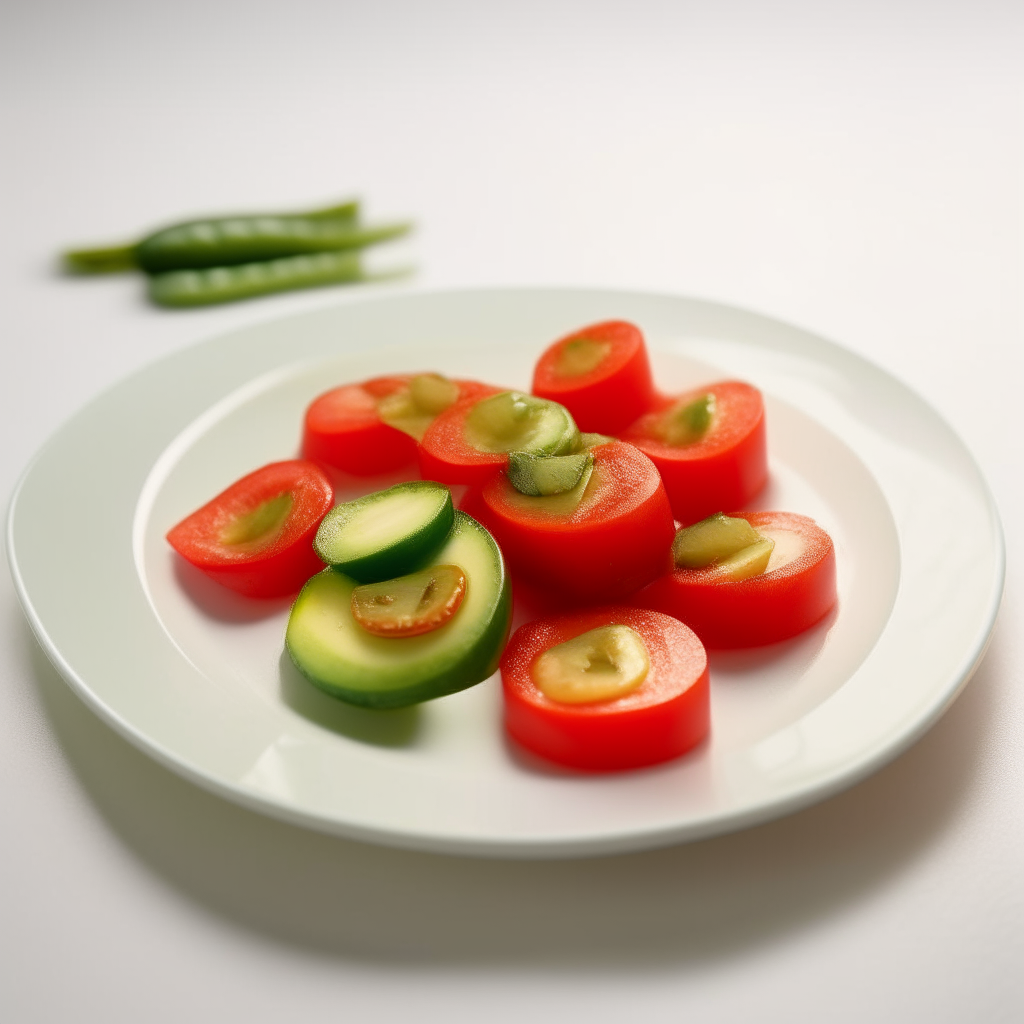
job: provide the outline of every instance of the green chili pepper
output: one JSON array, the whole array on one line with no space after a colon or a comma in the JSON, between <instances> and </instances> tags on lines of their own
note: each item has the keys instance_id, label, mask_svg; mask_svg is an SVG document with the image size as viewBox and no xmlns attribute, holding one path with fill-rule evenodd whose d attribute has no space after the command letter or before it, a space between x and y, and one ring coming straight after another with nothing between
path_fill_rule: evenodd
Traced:
<instances>
[{"instance_id":1,"label":"green chili pepper","mask_svg":"<svg viewBox=\"0 0 1024 1024\"><path fill-rule=\"evenodd\" d=\"M300 255L238 265L173 271L153 275L150 280L149 294L153 301L164 306L185 307L227 302L280 291L331 284L382 279L400 274L367 274L362 267L359 253L350 250Z\"/></svg>"},{"instance_id":2,"label":"green chili pepper","mask_svg":"<svg viewBox=\"0 0 1024 1024\"><path fill-rule=\"evenodd\" d=\"M89 273L108 272L140 268L150 273L241 264L301 254L359 248L406 233L410 227L407 223L365 228L358 223L358 203L351 202L298 214L242 215L189 221L160 230L132 245L72 251L65 254L65 264L72 270Z\"/></svg>"}]
</instances>

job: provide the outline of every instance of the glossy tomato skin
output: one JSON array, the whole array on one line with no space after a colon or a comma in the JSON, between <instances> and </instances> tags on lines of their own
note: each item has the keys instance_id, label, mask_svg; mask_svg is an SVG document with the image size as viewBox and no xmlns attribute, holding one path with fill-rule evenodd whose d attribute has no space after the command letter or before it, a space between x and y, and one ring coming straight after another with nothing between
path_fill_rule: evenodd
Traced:
<instances>
[{"instance_id":1,"label":"glossy tomato skin","mask_svg":"<svg viewBox=\"0 0 1024 1024\"><path fill-rule=\"evenodd\" d=\"M795 560L758 576L740 581L721 580L712 566L705 569L675 569L654 581L634 598L638 605L667 613L689 625L707 647L720 649L752 647L777 642L797 635L823 619L836 604L836 558L831 537L807 516L782 512L729 513L747 519L758 531L796 534L803 543L803 552Z\"/></svg>"},{"instance_id":2,"label":"glossy tomato skin","mask_svg":"<svg viewBox=\"0 0 1024 1024\"><path fill-rule=\"evenodd\" d=\"M482 484L508 465L508 453L488 453L479 451L467 442L464 435L466 419L476 402L507 389L478 384L473 392L467 394L448 409L438 415L424 435L418 451L420 474L425 479L453 485L467 484L472 486Z\"/></svg>"},{"instance_id":3,"label":"glossy tomato skin","mask_svg":"<svg viewBox=\"0 0 1024 1024\"><path fill-rule=\"evenodd\" d=\"M559 403L568 408L581 431L617 434L655 406L657 400L644 338L638 327L626 321L606 321L586 327L556 341L542 354L535 368L532 389L534 394ZM580 338L609 343L610 352L593 371L582 375L566 376L558 373L560 355L566 346Z\"/></svg>"},{"instance_id":4,"label":"glossy tomato skin","mask_svg":"<svg viewBox=\"0 0 1024 1024\"><path fill-rule=\"evenodd\" d=\"M272 598L295 594L309 578L324 567L314 552L312 542L320 522L333 505L333 486L321 468L307 460L291 460L267 465L244 477L171 529L167 535L168 542L186 560L222 585L249 597ZM269 543L259 546L225 544L221 539L222 531L236 519L284 493L292 494L292 506L280 530Z\"/></svg>"},{"instance_id":5,"label":"glossy tomato skin","mask_svg":"<svg viewBox=\"0 0 1024 1024\"><path fill-rule=\"evenodd\" d=\"M391 472L415 463L417 443L411 436L383 422L378 414L377 401L407 385L410 375L375 378L362 383L341 386L319 396L310 404L305 414L302 453L304 458L359 476L367 476Z\"/></svg>"},{"instance_id":6,"label":"glossy tomato skin","mask_svg":"<svg viewBox=\"0 0 1024 1024\"><path fill-rule=\"evenodd\" d=\"M614 606L533 621L516 630L501 660L506 730L523 747L552 762L585 771L609 771L639 768L671 760L691 749L707 736L710 722L708 662L703 646L690 629L669 616L647 610ZM612 624L628 625L643 637L652 665L646 681L633 693L611 701L571 705L551 701L532 682L531 665L547 649L597 627Z\"/></svg>"},{"instance_id":7,"label":"glossy tomato skin","mask_svg":"<svg viewBox=\"0 0 1024 1024\"><path fill-rule=\"evenodd\" d=\"M616 441L593 448L594 468L590 484L578 508L571 515L556 515L534 510L544 499L528 499L516 492L504 474L492 477L481 489L480 496L484 509L482 520L498 541L513 573L534 585L553 590L573 602L594 604L624 598L664 572L675 528L664 487L651 461L630 444Z\"/></svg>"},{"instance_id":8,"label":"glossy tomato skin","mask_svg":"<svg viewBox=\"0 0 1024 1024\"><path fill-rule=\"evenodd\" d=\"M384 422L379 414L376 402L407 386L414 374L373 378L359 384L345 385L326 392L310 403L305 415L302 448L303 457L357 476L371 476L393 472L415 464L417 460L418 444L412 436ZM480 392L489 392L489 386L473 381L458 380L461 402Z\"/></svg>"},{"instance_id":9,"label":"glossy tomato skin","mask_svg":"<svg viewBox=\"0 0 1024 1024\"><path fill-rule=\"evenodd\" d=\"M706 386L680 396L661 399L656 409L637 420L622 435L651 458L661 474L676 518L684 525L689 525L723 509L742 507L760 492L768 478L765 414L761 393L750 385L737 381L725 381ZM659 417L673 404L709 393L715 394L717 410L714 421L706 436L696 443L682 447L671 446L658 439L653 429Z\"/></svg>"}]
</instances>

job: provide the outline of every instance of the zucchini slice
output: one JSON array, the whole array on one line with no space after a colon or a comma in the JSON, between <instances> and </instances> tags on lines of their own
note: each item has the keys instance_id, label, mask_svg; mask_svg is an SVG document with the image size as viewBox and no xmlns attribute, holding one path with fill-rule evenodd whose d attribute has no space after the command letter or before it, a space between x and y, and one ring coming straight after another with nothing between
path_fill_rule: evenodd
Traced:
<instances>
[{"instance_id":1,"label":"zucchini slice","mask_svg":"<svg viewBox=\"0 0 1024 1024\"><path fill-rule=\"evenodd\" d=\"M317 687L349 703L374 708L397 708L455 692L485 680L495 671L508 634L511 618L511 590L501 551L487 530L466 514L456 510L451 534L428 564L459 566L466 578L466 594L456 613L441 627L419 636L388 638L372 634L357 624L351 612L352 593L358 581L331 567L310 579L293 606L286 633L286 648L299 671Z\"/></svg>"},{"instance_id":2,"label":"zucchini slice","mask_svg":"<svg viewBox=\"0 0 1024 1024\"><path fill-rule=\"evenodd\" d=\"M446 539L455 519L450 491L434 481L410 481L337 506L324 517L317 532L313 547L320 559L361 583L380 582L412 571L423 565Z\"/></svg>"}]
</instances>

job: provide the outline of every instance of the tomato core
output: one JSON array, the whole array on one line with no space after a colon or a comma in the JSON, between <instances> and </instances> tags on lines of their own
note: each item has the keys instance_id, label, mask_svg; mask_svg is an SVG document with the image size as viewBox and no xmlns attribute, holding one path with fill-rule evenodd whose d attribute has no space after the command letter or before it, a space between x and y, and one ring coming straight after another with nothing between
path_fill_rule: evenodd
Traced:
<instances>
[{"instance_id":1,"label":"tomato core","mask_svg":"<svg viewBox=\"0 0 1024 1024\"><path fill-rule=\"evenodd\" d=\"M630 627L618 624L597 627L544 651L533 664L531 671L532 679L542 693L553 701L570 704L592 703L620 698L640 687L650 670L650 659L642 637Z\"/></svg>"},{"instance_id":2,"label":"tomato core","mask_svg":"<svg viewBox=\"0 0 1024 1024\"><path fill-rule=\"evenodd\" d=\"M587 337L578 337L570 340L563 345L558 353L554 369L557 376L569 378L582 376L595 371L613 350L610 342L597 340Z\"/></svg>"},{"instance_id":3,"label":"tomato core","mask_svg":"<svg viewBox=\"0 0 1024 1024\"><path fill-rule=\"evenodd\" d=\"M285 492L262 503L250 512L241 514L226 524L221 531L221 542L240 549L257 550L270 544L281 531L294 503L293 495L289 492Z\"/></svg>"}]
</instances>

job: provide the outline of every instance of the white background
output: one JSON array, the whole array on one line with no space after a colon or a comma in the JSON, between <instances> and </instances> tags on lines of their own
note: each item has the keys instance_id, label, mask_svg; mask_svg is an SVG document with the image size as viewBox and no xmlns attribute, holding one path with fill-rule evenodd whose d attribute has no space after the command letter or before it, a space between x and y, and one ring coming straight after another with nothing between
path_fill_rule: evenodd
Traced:
<instances>
[{"instance_id":1,"label":"white background","mask_svg":"<svg viewBox=\"0 0 1024 1024\"><path fill-rule=\"evenodd\" d=\"M1024 8L1013 2L569 3L132 2L10 1L1 9L0 494L7 495L46 435L104 387L158 356L232 327L358 295L330 289L189 313L148 307L137 279L67 280L54 271L54 253L68 244L118 240L183 214L309 205L361 194L378 217L414 215L421 230L396 256L422 268L409 287L528 284L611 286L685 293L743 305L813 329L876 361L928 398L967 440L989 478L1004 517L1010 561L1006 598L989 655L966 692L925 740L876 776L834 800L768 826L686 847L601 860L524 864L424 856L341 842L263 819L195 790L129 747L78 703L37 650L5 574L0 589L0 1011L3 1021L404 1020L1007 1021L1024 1019L1024 700L1021 693L1021 356L1024 283Z\"/></svg>"}]
</instances>

